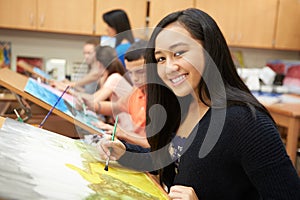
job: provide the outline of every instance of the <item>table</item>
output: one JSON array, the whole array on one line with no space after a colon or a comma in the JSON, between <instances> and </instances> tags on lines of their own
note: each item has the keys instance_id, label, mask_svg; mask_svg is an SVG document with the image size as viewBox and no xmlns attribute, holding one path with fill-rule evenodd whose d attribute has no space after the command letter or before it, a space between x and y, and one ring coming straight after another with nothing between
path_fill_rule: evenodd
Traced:
<instances>
[{"instance_id":1,"label":"table","mask_svg":"<svg viewBox=\"0 0 300 200\"><path fill-rule=\"evenodd\" d=\"M276 103L269 105L265 105L277 124L279 125L287 128L287 132L286 147L287 153L295 166L296 162L296 158L297 154L298 142L300 123L300 103Z\"/></svg>"},{"instance_id":2,"label":"table","mask_svg":"<svg viewBox=\"0 0 300 200\"><path fill-rule=\"evenodd\" d=\"M4 114L7 110L9 107L12 101L13 102L17 102L17 100L14 94L5 92L1 93L0 94L0 116L4 115Z\"/></svg>"}]
</instances>

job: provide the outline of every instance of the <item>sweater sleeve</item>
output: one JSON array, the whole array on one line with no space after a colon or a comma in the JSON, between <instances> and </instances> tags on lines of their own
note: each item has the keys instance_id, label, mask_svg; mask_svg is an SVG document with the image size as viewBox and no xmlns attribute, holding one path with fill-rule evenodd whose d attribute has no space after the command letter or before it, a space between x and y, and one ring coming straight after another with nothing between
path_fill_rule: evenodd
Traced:
<instances>
[{"instance_id":1,"label":"sweater sleeve","mask_svg":"<svg viewBox=\"0 0 300 200\"><path fill-rule=\"evenodd\" d=\"M300 199L300 180L294 167L286 152L286 151L276 127L270 118L265 114L257 112L255 116L249 112L247 115L240 115L239 123L235 123L236 133L238 136L236 142L236 148L237 155L240 159L242 165L250 180L258 190L263 199Z\"/></svg>"},{"instance_id":2,"label":"sweater sleeve","mask_svg":"<svg viewBox=\"0 0 300 200\"><path fill-rule=\"evenodd\" d=\"M152 163L152 159L149 148L144 148L140 146L131 144L129 143L123 142L126 147L126 151L124 155L118 160L119 163L124 166L138 171L146 171L151 172L153 167Z\"/></svg>"}]
</instances>

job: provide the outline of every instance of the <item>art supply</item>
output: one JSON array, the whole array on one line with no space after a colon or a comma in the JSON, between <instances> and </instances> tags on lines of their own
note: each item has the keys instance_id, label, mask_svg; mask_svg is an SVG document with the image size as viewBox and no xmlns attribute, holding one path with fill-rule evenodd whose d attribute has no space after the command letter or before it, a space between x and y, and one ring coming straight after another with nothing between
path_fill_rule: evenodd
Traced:
<instances>
[{"instance_id":1,"label":"art supply","mask_svg":"<svg viewBox=\"0 0 300 200\"><path fill-rule=\"evenodd\" d=\"M16 109L14 109L14 111L17 117L17 119L19 122L23 122L23 120L20 116Z\"/></svg>"},{"instance_id":2,"label":"art supply","mask_svg":"<svg viewBox=\"0 0 300 200\"><path fill-rule=\"evenodd\" d=\"M79 93L78 98L80 98L82 102L82 108L85 116L86 114L87 116L87 112L86 105L83 99L82 98L81 93L80 95Z\"/></svg>"},{"instance_id":3,"label":"art supply","mask_svg":"<svg viewBox=\"0 0 300 200\"><path fill-rule=\"evenodd\" d=\"M102 136L97 135L99 134L93 134L95 135L91 135L93 136L89 138L90 137L85 136L86 139L87 137L90 141L89 144L97 144L100 140L101 138L102 140Z\"/></svg>"},{"instance_id":4,"label":"art supply","mask_svg":"<svg viewBox=\"0 0 300 200\"><path fill-rule=\"evenodd\" d=\"M71 86L68 85L65 89L61 95L52 107L43 120L39 126L39 128L41 128L52 112L58 103L61 99L62 97L66 92L69 88Z\"/></svg>"},{"instance_id":5,"label":"art supply","mask_svg":"<svg viewBox=\"0 0 300 200\"><path fill-rule=\"evenodd\" d=\"M114 141L114 139L116 131L118 120L118 116L116 116L114 127L111 140ZM104 170L107 171L108 171L108 168L110 156L107 157L109 158L107 158ZM111 153L111 148L109 149L110 151Z\"/></svg>"},{"instance_id":6,"label":"art supply","mask_svg":"<svg viewBox=\"0 0 300 200\"><path fill-rule=\"evenodd\" d=\"M84 115L87 115L87 112L85 103L83 102L82 104Z\"/></svg>"}]
</instances>

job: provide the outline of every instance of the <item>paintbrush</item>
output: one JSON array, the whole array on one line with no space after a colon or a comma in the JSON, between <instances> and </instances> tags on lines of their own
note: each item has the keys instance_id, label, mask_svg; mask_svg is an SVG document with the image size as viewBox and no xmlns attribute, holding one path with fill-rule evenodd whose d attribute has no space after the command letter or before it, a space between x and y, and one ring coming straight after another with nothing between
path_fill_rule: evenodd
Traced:
<instances>
[{"instance_id":1,"label":"paintbrush","mask_svg":"<svg viewBox=\"0 0 300 200\"><path fill-rule=\"evenodd\" d=\"M86 105L83 99L82 98L81 93L80 95L79 93L78 98L80 98L82 102L82 108L85 116L86 114L87 116L87 110Z\"/></svg>"},{"instance_id":2,"label":"paintbrush","mask_svg":"<svg viewBox=\"0 0 300 200\"><path fill-rule=\"evenodd\" d=\"M87 115L86 103L85 105L84 101L82 104L84 115Z\"/></svg>"},{"instance_id":3,"label":"paintbrush","mask_svg":"<svg viewBox=\"0 0 300 200\"><path fill-rule=\"evenodd\" d=\"M114 141L116 131L118 120L118 116L116 116L116 121L115 119L114 127L111 140ZM107 171L108 171L108 167L110 158L110 155L109 155L106 161L105 167L104 170ZM110 154L111 152L111 150L113 149L109 148Z\"/></svg>"},{"instance_id":4,"label":"paintbrush","mask_svg":"<svg viewBox=\"0 0 300 200\"><path fill-rule=\"evenodd\" d=\"M23 122L23 120L20 116L16 109L14 109L15 115L16 113L17 119L18 121Z\"/></svg>"},{"instance_id":5,"label":"paintbrush","mask_svg":"<svg viewBox=\"0 0 300 200\"><path fill-rule=\"evenodd\" d=\"M41 123L40 122L39 128L41 128L52 112L62 97L66 92L69 88L71 86L68 85L65 89L61 95L55 103L51 108Z\"/></svg>"}]
</instances>

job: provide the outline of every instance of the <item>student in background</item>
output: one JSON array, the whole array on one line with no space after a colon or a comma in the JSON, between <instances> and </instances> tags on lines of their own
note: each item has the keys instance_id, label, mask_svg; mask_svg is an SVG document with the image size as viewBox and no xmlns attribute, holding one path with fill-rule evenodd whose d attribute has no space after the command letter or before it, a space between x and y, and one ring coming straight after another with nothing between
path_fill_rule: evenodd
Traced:
<instances>
[{"instance_id":1,"label":"student in background","mask_svg":"<svg viewBox=\"0 0 300 200\"><path fill-rule=\"evenodd\" d=\"M96 63L95 51L95 47L99 45L99 41L95 39L91 39L86 41L83 47L84 63L88 64L88 72L85 76L78 80L74 81L65 80L60 82L54 81L53 80L49 83L53 86L61 90L64 90L67 86L68 85L74 89L75 91L88 93L91 94L95 92L99 87L99 81L101 73L100 74L100 69Z\"/></svg>"},{"instance_id":2,"label":"student in background","mask_svg":"<svg viewBox=\"0 0 300 200\"><path fill-rule=\"evenodd\" d=\"M96 64L100 70L100 79L99 81L100 87L97 91L92 94L82 93L77 93L75 101L77 109L82 109L81 106L84 102L89 110L94 110L94 102L104 101L108 100L109 101L116 101L123 96L129 93L132 89L132 85L130 84L130 80L128 80L124 77L125 73L125 69L117 57L115 49L109 46L99 46L99 44L96 48ZM128 115L123 115L119 117L119 121L124 128L128 128L132 129L131 122L128 122ZM107 121L113 123L113 119L110 119Z\"/></svg>"},{"instance_id":3,"label":"student in background","mask_svg":"<svg viewBox=\"0 0 300 200\"><path fill-rule=\"evenodd\" d=\"M100 141L99 153L105 160L109 155L111 160L117 160L124 165L149 171L159 170L161 184L167 188L171 199L262 199L300 199L300 180L285 149L275 124L267 110L258 102L238 75L231 57L229 49L223 36L215 21L203 11L194 8L172 13L162 19L152 33L146 54L147 72L147 101L146 118L147 124L146 131L151 149L151 153L145 154L132 154L130 149L117 139L111 141L109 135ZM155 109L159 105L160 109Z\"/></svg>"},{"instance_id":4,"label":"student in background","mask_svg":"<svg viewBox=\"0 0 300 200\"><path fill-rule=\"evenodd\" d=\"M116 116L120 113L125 112L129 114L132 120L133 125L133 129L131 132L127 130L118 128L117 135L118 138L128 143L139 145L143 147L148 148L149 144L146 138L145 128L146 122L146 98L145 91L146 75L145 70L146 70L144 65L145 61L144 56L147 45L147 41L143 40L139 40L131 45L125 54L125 61L127 72L133 84L133 88L131 92L119 99L118 101L112 102L105 101L95 102L94 103L95 112L106 115L112 115ZM100 121L94 125L103 130L104 130L108 133L112 133L113 127L112 125Z\"/></svg>"},{"instance_id":5,"label":"student in background","mask_svg":"<svg viewBox=\"0 0 300 200\"><path fill-rule=\"evenodd\" d=\"M104 21L107 25L107 30L108 36L113 37L116 39L115 44L115 48L117 52L119 58L123 65L124 66L125 66L124 59L124 55L127 50L130 46L135 41L131 28L130 22L128 17L125 11L121 9L117 9L106 12L102 15Z\"/></svg>"}]
</instances>

